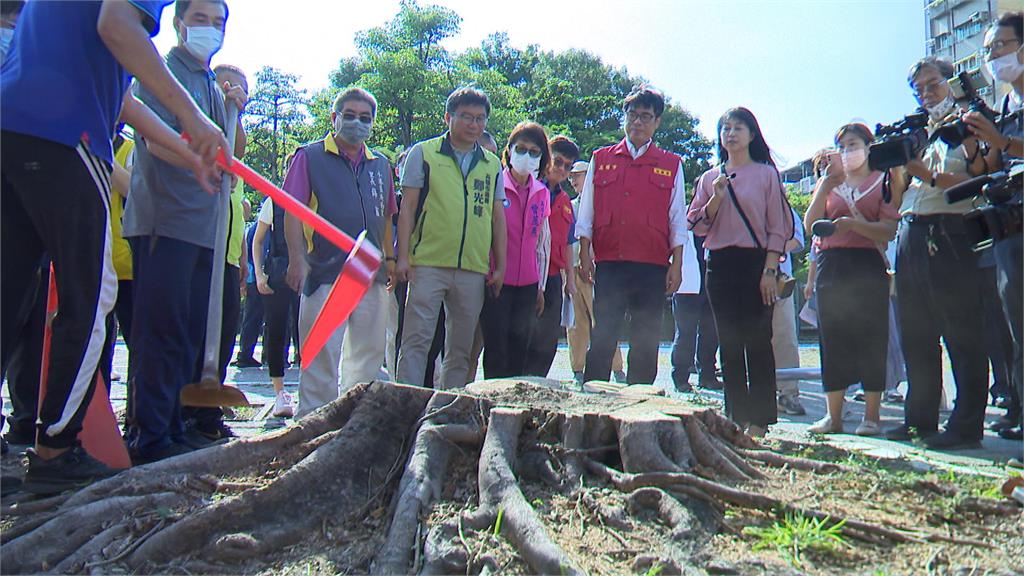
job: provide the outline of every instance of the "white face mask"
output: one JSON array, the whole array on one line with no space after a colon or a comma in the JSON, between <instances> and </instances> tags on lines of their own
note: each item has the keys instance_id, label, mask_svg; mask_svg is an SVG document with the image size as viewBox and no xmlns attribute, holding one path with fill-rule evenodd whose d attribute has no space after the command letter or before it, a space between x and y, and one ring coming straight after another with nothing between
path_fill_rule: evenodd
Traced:
<instances>
[{"instance_id":1,"label":"white face mask","mask_svg":"<svg viewBox=\"0 0 1024 576\"><path fill-rule=\"evenodd\" d=\"M9 52L13 42L14 29L6 28L0 28L0 64L6 59L6 56Z\"/></svg>"},{"instance_id":2,"label":"white face mask","mask_svg":"<svg viewBox=\"0 0 1024 576\"><path fill-rule=\"evenodd\" d=\"M955 103L952 94L947 94L946 98L934 106L926 107L930 117L933 120L939 120L945 117L952 109Z\"/></svg>"},{"instance_id":3,"label":"white face mask","mask_svg":"<svg viewBox=\"0 0 1024 576\"><path fill-rule=\"evenodd\" d=\"M186 39L183 47L198 60L206 63L221 49L223 42L224 35L222 31L216 28L208 26L202 27L186 27Z\"/></svg>"},{"instance_id":4,"label":"white face mask","mask_svg":"<svg viewBox=\"0 0 1024 576\"><path fill-rule=\"evenodd\" d=\"M863 149L855 149L842 152L841 157L844 170L847 173L855 171L861 167L865 162L867 158L867 152Z\"/></svg>"},{"instance_id":5,"label":"white face mask","mask_svg":"<svg viewBox=\"0 0 1024 576\"><path fill-rule=\"evenodd\" d=\"M510 156L511 167L520 174L533 174L536 178L540 163L540 157L533 158L528 154L520 154L513 150Z\"/></svg>"},{"instance_id":6,"label":"white face mask","mask_svg":"<svg viewBox=\"0 0 1024 576\"><path fill-rule=\"evenodd\" d=\"M1024 63L1020 62L1016 51L987 62L986 67L993 78L1006 83L1011 83L1018 79L1024 72Z\"/></svg>"}]
</instances>

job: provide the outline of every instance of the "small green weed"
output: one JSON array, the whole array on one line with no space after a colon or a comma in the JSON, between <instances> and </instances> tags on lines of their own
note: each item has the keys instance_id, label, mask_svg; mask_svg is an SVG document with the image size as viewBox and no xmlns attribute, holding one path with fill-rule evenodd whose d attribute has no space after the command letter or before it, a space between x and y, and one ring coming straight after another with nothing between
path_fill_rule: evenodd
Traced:
<instances>
[{"instance_id":1,"label":"small green weed","mask_svg":"<svg viewBox=\"0 0 1024 576\"><path fill-rule=\"evenodd\" d=\"M803 568L802 556L806 552L828 554L836 552L840 547L849 546L842 535L841 530L844 520L832 525L828 517L818 520L808 518L800 514L788 513L782 521L777 521L767 528L751 527L744 528L743 533L758 538L758 542L754 546L755 550L774 548L788 562L796 568Z\"/></svg>"}]
</instances>

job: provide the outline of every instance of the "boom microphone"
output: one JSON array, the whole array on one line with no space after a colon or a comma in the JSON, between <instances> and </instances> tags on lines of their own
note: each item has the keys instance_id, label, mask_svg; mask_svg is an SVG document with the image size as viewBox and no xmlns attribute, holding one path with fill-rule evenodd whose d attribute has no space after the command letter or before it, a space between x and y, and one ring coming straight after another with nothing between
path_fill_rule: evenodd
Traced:
<instances>
[{"instance_id":1,"label":"boom microphone","mask_svg":"<svg viewBox=\"0 0 1024 576\"><path fill-rule=\"evenodd\" d=\"M974 197L982 193L984 186L1007 176L1005 172L999 172L975 177L949 188L944 193L947 203L952 204Z\"/></svg>"}]
</instances>

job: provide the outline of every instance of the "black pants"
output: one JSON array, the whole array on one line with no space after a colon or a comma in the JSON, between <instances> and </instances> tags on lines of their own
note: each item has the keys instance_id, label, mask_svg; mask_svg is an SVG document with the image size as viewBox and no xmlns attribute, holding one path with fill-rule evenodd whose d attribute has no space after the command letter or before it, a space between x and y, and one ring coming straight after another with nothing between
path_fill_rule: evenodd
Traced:
<instances>
[{"instance_id":1,"label":"black pants","mask_svg":"<svg viewBox=\"0 0 1024 576\"><path fill-rule=\"evenodd\" d=\"M1011 378L1013 359L1013 342L997 284L997 269L993 266L979 269L983 288L981 293L984 312L984 321L985 341L992 372L992 383L990 393L994 399L1001 396L1015 398L1016 394Z\"/></svg>"},{"instance_id":2,"label":"black pants","mask_svg":"<svg viewBox=\"0 0 1024 576\"><path fill-rule=\"evenodd\" d=\"M766 426L777 422L775 361L771 344L773 306L764 306L760 291L760 284L766 257L764 250L730 247L710 252L707 267L706 286L715 317L719 338L725 394L726 413L736 423Z\"/></svg>"},{"instance_id":3,"label":"black pants","mask_svg":"<svg viewBox=\"0 0 1024 576\"><path fill-rule=\"evenodd\" d=\"M1021 232L995 243L993 247L997 264L997 283L1004 311L1008 321L1013 344L1013 356L1011 372L1012 389L1016 391L1016 403L1013 409L1020 415L1022 408L1021 403L1024 398L1024 355L1021 348L1024 343L1024 300L1021 296L1024 290L1024 238Z\"/></svg>"},{"instance_id":4,"label":"black pants","mask_svg":"<svg viewBox=\"0 0 1024 576\"><path fill-rule=\"evenodd\" d=\"M242 314L242 323L240 331L238 359L252 359L258 338L264 329L264 306L261 295L258 290L255 283L247 283L244 307Z\"/></svg>"},{"instance_id":5,"label":"black pants","mask_svg":"<svg viewBox=\"0 0 1024 576\"><path fill-rule=\"evenodd\" d=\"M705 292L697 294L677 294L673 296L672 308L676 329L672 350L672 379L676 387L682 387L688 381L691 368L696 366L700 380L714 380L716 376L717 355L719 343L711 305Z\"/></svg>"},{"instance_id":6,"label":"black pants","mask_svg":"<svg viewBox=\"0 0 1024 576\"><path fill-rule=\"evenodd\" d=\"M521 376L525 374L526 357L529 337L536 317L535 309L538 289L537 283L524 286L504 286L496 299L487 291L481 315L481 323L484 340L483 363L484 376L488 379Z\"/></svg>"},{"instance_id":7,"label":"black pants","mask_svg":"<svg viewBox=\"0 0 1024 576\"><path fill-rule=\"evenodd\" d=\"M129 374L129 392L128 413L130 446L139 456L164 449L184 434L184 423L181 412L180 391L185 384L194 382L195 368L206 328L213 250L183 241L162 237L134 237L129 239L132 247L135 297L130 346L132 367Z\"/></svg>"},{"instance_id":8,"label":"black pants","mask_svg":"<svg viewBox=\"0 0 1024 576\"><path fill-rule=\"evenodd\" d=\"M112 365L118 330L123 336L126 347L130 341L132 323L133 293L133 280L118 280L118 293L114 311L108 318L108 328L104 356L101 361L101 370L109 387L106 377L112 372ZM130 347L129 349L128 379L130 382Z\"/></svg>"},{"instance_id":9,"label":"black pants","mask_svg":"<svg viewBox=\"0 0 1024 576\"><path fill-rule=\"evenodd\" d=\"M40 267L38 284L32 299L28 303L29 309L21 328L11 345L11 349L8 360L2 370L7 379L12 405L9 433L14 435L20 441L34 438L36 434L35 426L38 409L38 402L49 280L49 260L47 257Z\"/></svg>"},{"instance_id":10,"label":"black pants","mask_svg":"<svg viewBox=\"0 0 1024 576\"><path fill-rule=\"evenodd\" d=\"M957 391L954 407L946 428L969 440L981 440L983 433L988 381L988 357L985 347L981 276L977 266L977 259L964 232L962 217L957 215L908 218L899 240L897 260L897 285L902 343L908 376L908 393L905 406L905 424L926 433L937 431L943 378L940 339L944 341L950 357Z\"/></svg>"},{"instance_id":11,"label":"black pants","mask_svg":"<svg viewBox=\"0 0 1024 576\"><path fill-rule=\"evenodd\" d=\"M273 294L266 294L262 295L265 325L264 342L262 360L268 367L270 377L283 377L289 341L293 334L297 294L285 285L275 283L272 287Z\"/></svg>"},{"instance_id":12,"label":"black pants","mask_svg":"<svg viewBox=\"0 0 1024 576\"><path fill-rule=\"evenodd\" d=\"M815 286L817 300L823 389L827 392L844 390L851 385L861 383L865 391L882 393L885 389L888 345L889 279L881 254L876 249L853 249L838 248L821 251L817 261L818 273Z\"/></svg>"},{"instance_id":13,"label":"black pants","mask_svg":"<svg viewBox=\"0 0 1024 576\"><path fill-rule=\"evenodd\" d=\"M545 306L541 315L536 321L530 336L525 369L525 375L546 377L552 365L557 349L558 341L565 333L565 328L561 326L562 290L562 281L561 274L548 276L544 294Z\"/></svg>"},{"instance_id":14,"label":"black pants","mask_svg":"<svg viewBox=\"0 0 1024 576\"><path fill-rule=\"evenodd\" d=\"M611 374L612 359L621 334L626 314L629 313L629 344L627 381L631 384L652 384L656 377L662 313L665 301L664 291L667 266L630 262L601 262L596 265L594 291L594 325L591 335L591 343L587 355L584 379L607 381Z\"/></svg>"},{"instance_id":15,"label":"black pants","mask_svg":"<svg viewBox=\"0 0 1024 576\"><path fill-rule=\"evenodd\" d=\"M114 307L117 282L115 271L105 249L111 242L109 221L110 167L81 144L74 148L29 136L3 131L0 140L2 151L2 217L0 249L3 281L0 316L0 339L7 341L23 325L27 311L23 304L36 292L40 262L44 252L52 259L57 278L57 289L61 312L52 323L52 341L46 393L39 410L39 444L54 448L75 446L86 410L91 400L106 333L106 316Z\"/></svg>"},{"instance_id":16,"label":"black pants","mask_svg":"<svg viewBox=\"0 0 1024 576\"><path fill-rule=\"evenodd\" d=\"M222 305L222 322L218 363L218 377L220 382L226 382L227 368L233 354L240 314L240 295L238 283L234 279L238 278L239 267L231 265L225 265ZM223 412L222 408L196 407L182 407L182 417L187 425L203 430L213 431L218 427L223 419ZM199 382L202 376L206 343L205 333L198 350L196 366L190 382Z\"/></svg>"}]
</instances>

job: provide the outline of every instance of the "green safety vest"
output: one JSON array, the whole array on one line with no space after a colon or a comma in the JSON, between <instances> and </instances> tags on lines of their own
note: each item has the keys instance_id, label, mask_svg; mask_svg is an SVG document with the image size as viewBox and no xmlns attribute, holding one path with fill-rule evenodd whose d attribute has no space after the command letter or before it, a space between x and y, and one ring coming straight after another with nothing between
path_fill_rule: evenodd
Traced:
<instances>
[{"instance_id":1,"label":"green safety vest","mask_svg":"<svg viewBox=\"0 0 1024 576\"><path fill-rule=\"evenodd\" d=\"M419 208L411 240L410 263L415 266L455 268L485 274L489 271L489 257L492 235L492 210L496 180L501 177L501 163L495 155L477 145L468 174L464 177L447 135L421 142L424 162L424 186L421 190Z\"/></svg>"}]
</instances>

